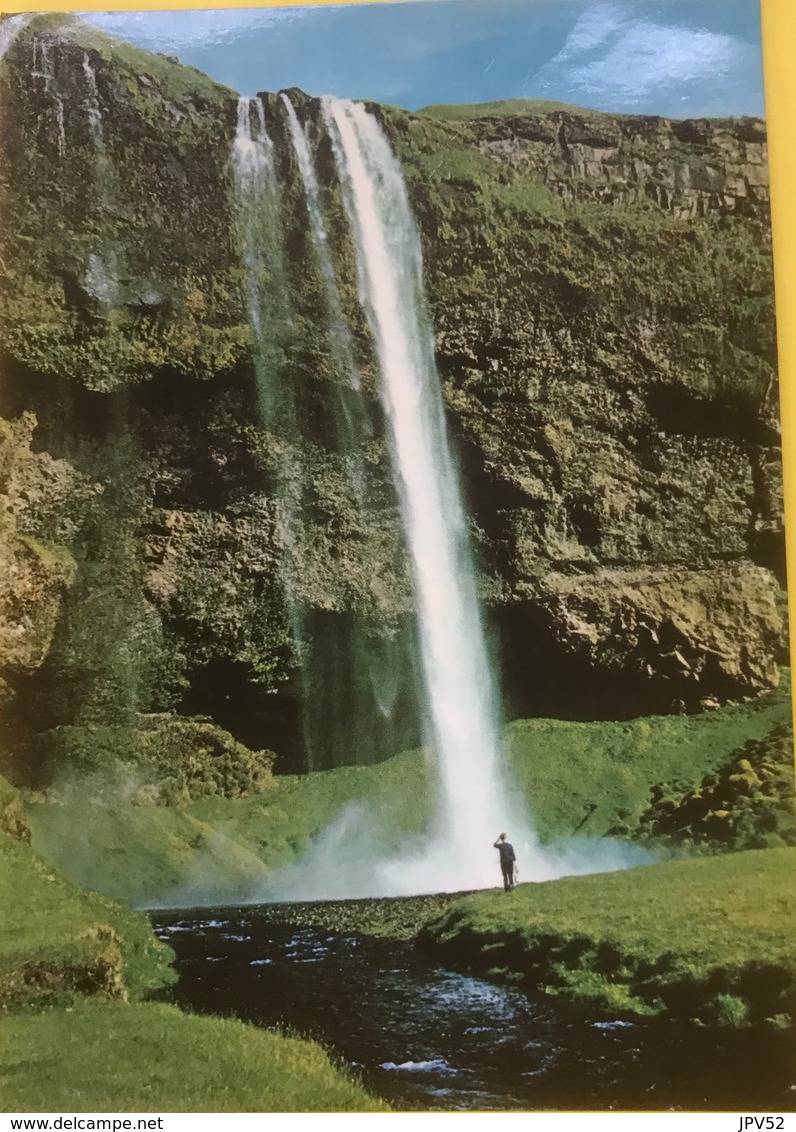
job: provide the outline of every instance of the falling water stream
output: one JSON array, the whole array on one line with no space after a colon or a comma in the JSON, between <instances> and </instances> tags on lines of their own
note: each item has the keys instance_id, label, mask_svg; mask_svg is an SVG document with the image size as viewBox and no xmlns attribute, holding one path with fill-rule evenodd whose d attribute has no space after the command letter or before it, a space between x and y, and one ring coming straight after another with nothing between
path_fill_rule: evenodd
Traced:
<instances>
[{"instance_id":1,"label":"falling water stream","mask_svg":"<svg viewBox=\"0 0 796 1132\"><path fill-rule=\"evenodd\" d=\"M503 759L496 697L485 642L463 507L447 437L439 380L434 359L433 336L424 298L420 244L400 166L376 119L360 104L326 98L321 102L343 188L344 200L355 240L359 291L380 361L382 400L390 431L394 473L412 567L429 725L429 740L437 765L442 790L433 843L424 847L417 860L400 862L401 882L439 889L483 886L494 880L494 864L484 850L508 821L527 847L533 838L519 813L512 814Z\"/></svg>"},{"instance_id":2,"label":"falling water stream","mask_svg":"<svg viewBox=\"0 0 796 1132\"><path fill-rule=\"evenodd\" d=\"M35 16L29 12L6 16L0 23L0 61L4 57Z\"/></svg>"},{"instance_id":3,"label":"falling water stream","mask_svg":"<svg viewBox=\"0 0 796 1132\"><path fill-rule=\"evenodd\" d=\"M489 847L504 827L520 852L524 879L541 880L570 873L612 870L649 859L598 841L542 850L517 791L512 789L504 759L497 695L484 635L466 518L447 433L431 323L425 300L420 242L400 166L377 119L363 105L327 97L321 100L322 118L329 138L355 252L359 298L374 345L397 499L412 574L427 745L435 768L437 806L425 833L388 848L379 816L357 802L344 809L298 863L287 868L252 899L306 899L396 895L487 887L495 882L496 855ZM281 444L271 436L277 419L284 436L287 421L294 432L277 475L282 542L287 562L285 579L295 638L304 646L304 608L294 591L297 563L290 560L302 535L302 468L294 466L302 445L295 388L269 360L275 336L290 317L288 279L282 257L278 181L261 99L241 98L232 159L243 217L243 257L247 271L260 400L276 457ZM287 93L281 99L302 184L325 296L327 329L338 370L347 374L348 412L340 416L332 446L345 454L360 516L367 510L361 459L362 432L350 423L364 418L350 329L345 322L311 147ZM367 649L348 649L348 713L358 713L355 683L361 669L371 666ZM307 714L320 692L307 677L308 642L302 673ZM318 732L304 723L307 741Z\"/></svg>"},{"instance_id":4,"label":"falling water stream","mask_svg":"<svg viewBox=\"0 0 796 1132\"><path fill-rule=\"evenodd\" d=\"M66 150L64 107L63 99L59 91L50 50L50 45L43 37L39 36L33 40L33 64L32 77L42 79L46 95L53 101L55 106L58 135L58 149L59 157L64 157Z\"/></svg>"}]
</instances>

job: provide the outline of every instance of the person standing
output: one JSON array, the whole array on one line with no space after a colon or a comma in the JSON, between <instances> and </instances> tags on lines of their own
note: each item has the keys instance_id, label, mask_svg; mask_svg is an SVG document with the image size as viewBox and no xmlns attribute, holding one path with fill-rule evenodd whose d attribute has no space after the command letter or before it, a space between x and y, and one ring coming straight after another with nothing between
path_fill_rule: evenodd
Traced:
<instances>
[{"instance_id":1,"label":"person standing","mask_svg":"<svg viewBox=\"0 0 796 1132\"><path fill-rule=\"evenodd\" d=\"M513 889L516 863L516 856L512 845L506 839L506 834L502 832L493 847L498 849L500 857L500 864L503 880L504 890L509 892Z\"/></svg>"}]
</instances>

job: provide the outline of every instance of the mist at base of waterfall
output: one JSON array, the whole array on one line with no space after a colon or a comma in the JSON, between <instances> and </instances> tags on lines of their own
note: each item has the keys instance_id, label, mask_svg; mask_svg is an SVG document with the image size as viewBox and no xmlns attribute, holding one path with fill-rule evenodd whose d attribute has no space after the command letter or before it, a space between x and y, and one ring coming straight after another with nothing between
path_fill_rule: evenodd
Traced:
<instances>
[{"instance_id":1,"label":"mist at base of waterfall","mask_svg":"<svg viewBox=\"0 0 796 1132\"><path fill-rule=\"evenodd\" d=\"M410 896L478 890L502 886L498 852L492 845L501 831L472 840L465 854L442 835L411 837L392 849L385 849L385 833L379 818L360 803L351 803L317 838L302 858L276 873L272 880L249 899L251 903L292 902ZM529 832L518 834L507 827L507 837L516 851L519 883L548 881L567 876L611 872L654 863L655 857L639 846L607 838L567 838L542 846Z\"/></svg>"}]
</instances>

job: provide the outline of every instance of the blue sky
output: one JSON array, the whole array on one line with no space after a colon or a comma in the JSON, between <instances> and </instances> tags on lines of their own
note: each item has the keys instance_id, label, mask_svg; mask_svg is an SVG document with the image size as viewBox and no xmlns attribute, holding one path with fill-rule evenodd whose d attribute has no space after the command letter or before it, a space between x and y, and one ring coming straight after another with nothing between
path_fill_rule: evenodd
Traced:
<instances>
[{"instance_id":1,"label":"blue sky","mask_svg":"<svg viewBox=\"0 0 796 1132\"><path fill-rule=\"evenodd\" d=\"M298 86L311 93L384 101L412 109L438 102L478 102L509 98L547 98L599 109L680 117L762 115L764 109L758 0L412 0L402 3L202 11L92 13L83 18L141 47L173 54L243 94Z\"/></svg>"}]
</instances>

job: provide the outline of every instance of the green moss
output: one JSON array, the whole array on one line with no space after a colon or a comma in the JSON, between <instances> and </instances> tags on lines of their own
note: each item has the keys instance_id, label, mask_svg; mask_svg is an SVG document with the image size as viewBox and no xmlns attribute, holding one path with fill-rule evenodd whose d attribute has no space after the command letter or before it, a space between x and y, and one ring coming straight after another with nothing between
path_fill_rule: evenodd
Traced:
<instances>
[{"instance_id":1,"label":"green moss","mask_svg":"<svg viewBox=\"0 0 796 1132\"><path fill-rule=\"evenodd\" d=\"M84 1002L69 1013L54 1011L34 1016L18 1015L4 1020L0 1042L0 1060L4 1074L4 1100L10 1111L75 1112L328 1112L385 1111L387 1106L371 1097L345 1073L333 1065L327 1053L317 1044L265 1032L232 1020L183 1015L173 1007L158 1005L121 1005Z\"/></svg>"},{"instance_id":2,"label":"green moss","mask_svg":"<svg viewBox=\"0 0 796 1132\"><path fill-rule=\"evenodd\" d=\"M243 312L242 271L231 236L228 116L235 95L203 74L111 38L70 16L36 18L9 53L0 80L3 119L16 125L3 136L4 175L0 175L3 215L15 218L3 230L4 287L0 288L7 350L12 357L41 373L74 375L89 388L105 391L142 380L162 367L204 379L232 368L249 346ZM52 98L30 89L32 33L47 33L51 51L59 56L57 87L66 138L62 153L49 151L59 129ZM95 74L101 143L85 114L84 58ZM186 218L182 227L173 223L175 214Z\"/></svg>"},{"instance_id":3,"label":"green moss","mask_svg":"<svg viewBox=\"0 0 796 1132\"><path fill-rule=\"evenodd\" d=\"M497 965L520 975L526 984L606 1012L640 1014L658 1013L735 1026L783 1015L796 1016L796 969L790 944L796 925L796 913L791 899L796 852L784 849L740 853L717 858L667 863L605 875L595 875L520 886L510 895L493 892L459 898L422 930L419 942L444 960L486 973Z\"/></svg>"},{"instance_id":4,"label":"green moss","mask_svg":"<svg viewBox=\"0 0 796 1132\"><path fill-rule=\"evenodd\" d=\"M796 844L796 809L794 803L794 746L792 725L786 721L761 738L751 738L701 781L691 772L687 782L659 782L652 788L650 804L633 830L624 830L636 839L676 849L686 846L716 853Z\"/></svg>"},{"instance_id":5,"label":"green moss","mask_svg":"<svg viewBox=\"0 0 796 1132\"><path fill-rule=\"evenodd\" d=\"M72 41L85 49L93 51L106 63L125 74L144 75L153 80L175 100L199 99L206 103L222 106L238 96L233 90L212 80L204 73L190 66L181 64L160 54L137 48L124 41L106 34L73 16L64 21L62 31Z\"/></svg>"},{"instance_id":6,"label":"green moss","mask_svg":"<svg viewBox=\"0 0 796 1132\"><path fill-rule=\"evenodd\" d=\"M37 768L38 780L51 786L59 798L79 790L90 800L108 802L123 796L138 804L182 805L209 795L235 798L257 793L271 788L273 755L266 751L252 752L227 732L204 719L187 719L163 713L137 716L122 725L88 724L81 726L62 726L40 734L23 747L29 763Z\"/></svg>"},{"instance_id":7,"label":"green moss","mask_svg":"<svg viewBox=\"0 0 796 1132\"><path fill-rule=\"evenodd\" d=\"M66 578L71 582L77 569L74 557L66 547L46 545L31 537L23 534L17 534L16 538L18 542L24 545L27 549L42 565L48 571L57 570L63 573Z\"/></svg>"},{"instance_id":8,"label":"green moss","mask_svg":"<svg viewBox=\"0 0 796 1132\"><path fill-rule=\"evenodd\" d=\"M31 830L20 792L0 775L0 831L18 840L29 842L31 838Z\"/></svg>"}]
</instances>

